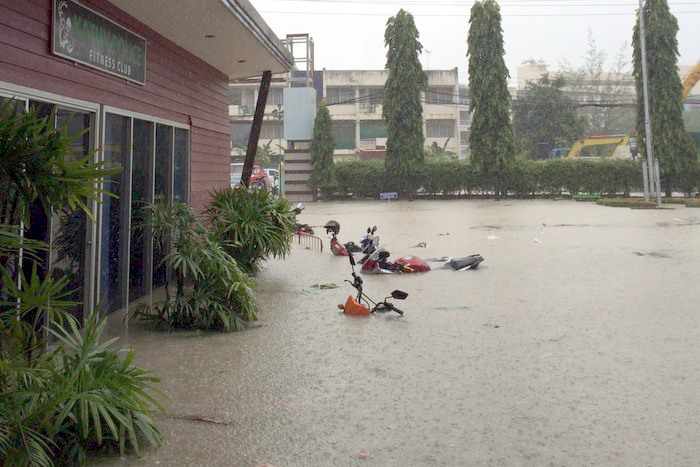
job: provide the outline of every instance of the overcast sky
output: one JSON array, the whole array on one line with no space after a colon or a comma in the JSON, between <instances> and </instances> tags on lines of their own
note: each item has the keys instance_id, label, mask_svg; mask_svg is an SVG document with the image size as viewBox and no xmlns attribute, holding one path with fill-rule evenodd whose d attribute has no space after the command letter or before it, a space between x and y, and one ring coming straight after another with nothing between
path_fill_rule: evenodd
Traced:
<instances>
[{"instance_id":1,"label":"overcast sky","mask_svg":"<svg viewBox=\"0 0 700 467\"><path fill-rule=\"evenodd\" d=\"M425 50L422 59L423 67L447 69L459 67L462 80L466 81L466 41L469 9L472 2L467 0L271 0L250 0L281 39L288 33L310 33L315 41L316 69L380 69L384 67L385 53L383 38L386 19L402 7L414 14ZM626 56L631 57L631 40L636 0L505 0L501 3L507 63L512 78L516 78L517 66L527 58L542 59L555 69L565 59L575 65L581 63L586 50L587 37L590 30L599 47L606 51L611 61L627 43ZM680 65L700 63L700 39L698 32L700 21L700 0L670 0L670 4L679 21L679 33Z\"/></svg>"}]
</instances>

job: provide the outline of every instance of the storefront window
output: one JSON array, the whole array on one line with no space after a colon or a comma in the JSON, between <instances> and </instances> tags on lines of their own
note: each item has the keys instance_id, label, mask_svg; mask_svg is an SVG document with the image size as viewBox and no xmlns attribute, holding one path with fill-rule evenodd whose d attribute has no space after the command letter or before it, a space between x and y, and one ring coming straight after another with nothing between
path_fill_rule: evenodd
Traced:
<instances>
[{"instance_id":1,"label":"storefront window","mask_svg":"<svg viewBox=\"0 0 700 467\"><path fill-rule=\"evenodd\" d=\"M147 283L146 278L150 260L149 255L150 251L146 225L147 206L152 202L153 187L152 182L153 153L154 138L153 123L137 119L133 120L133 145L131 195L130 250L129 283L129 300L133 301L145 295Z\"/></svg>"},{"instance_id":2,"label":"storefront window","mask_svg":"<svg viewBox=\"0 0 700 467\"><path fill-rule=\"evenodd\" d=\"M175 128L175 134L174 157L174 200L181 202L188 202L189 186L189 131L181 128Z\"/></svg>"},{"instance_id":3,"label":"storefront window","mask_svg":"<svg viewBox=\"0 0 700 467\"><path fill-rule=\"evenodd\" d=\"M105 120L104 160L106 168L122 167L121 173L105 179L104 190L114 196L104 194L102 202L100 293L99 300L103 311L110 312L123 308L125 299L122 265L126 254L126 243L122 240L127 238L128 233L126 229L129 212L129 203L124 201L128 198L128 172L131 142L131 118L107 113Z\"/></svg>"},{"instance_id":4,"label":"storefront window","mask_svg":"<svg viewBox=\"0 0 700 467\"><path fill-rule=\"evenodd\" d=\"M154 289L165 285L167 277L167 268L164 262L167 252L164 245L154 241L152 232L148 225L148 206L160 200L171 204L174 200L187 202L189 191L188 181L189 155L189 131L166 124L107 112L105 116L104 145L104 160L108 167L118 165L123 169L120 174L105 181L105 189L119 198L105 196L102 205L100 240L100 301L105 312L111 312L125 307L127 303L141 298Z\"/></svg>"},{"instance_id":5,"label":"storefront window","mask_svg":"<svg viewBox=\"0 0 700 467\"><path fill-rule=\"evenodd\" d=\"M154 175L155 188L154 193L156 202L170 202L172 190L172 178L171 174L172 170L173 148L173 127L161 124L158 124L156 128L156 148L155 177ZM153 246L153 288L165 286L166 278L167 269L164 263L166 253L164 244L154 241Z\"/></svg>"},{"instance_id":6,"label":"storefront window","mask_svg":"<svg viewBox=\"0 0 700 467\"><path fill-rule=\"evenodd\" d=\"M84 210L79 208L72 210L65 206L53 206L54 214L52 220L52 248L51 267L53 276L69 278L69 289L74 291L70 299L81 304L75 307L74 314L78 317L82 317L82 305L86 299L85 288L87 249L87 216ZM92 142L94 127L94 114L86 112L70 110L58 107L55 114L56 122L56 127L66 132L70 139L70 158L81 159L93 154L93 146Z\"/></svg>"}]
</instances>

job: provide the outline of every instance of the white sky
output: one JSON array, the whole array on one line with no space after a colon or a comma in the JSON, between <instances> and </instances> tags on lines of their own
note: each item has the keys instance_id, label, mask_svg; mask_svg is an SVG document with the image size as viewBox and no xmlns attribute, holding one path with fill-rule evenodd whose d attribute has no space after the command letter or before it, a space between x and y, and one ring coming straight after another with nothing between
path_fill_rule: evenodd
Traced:
<instances>
[{"instance_id":1,"label":"white sky","mask_svg":"<svg viewBox=\"0 0 700 467\"><path fill-rule=\"evenodd\" d=\"M425 50L422 59L424 67L446 69L459 68L462 81L466 81L466 40L468 28L468 17L471 0L348 0L341 3L337 0L250 0L281 39L288 33L310 33L315 41L316 69L380 69L384 67L385 57L383 37L386 20L402 6L414 14ZM627 42L627 56L631 59L631 42L636 0L505 0L501 2L507 63L512 78L516 78L517 65L528 58L543 59L554 69L564 59L575 65L580 63L586 50L587 37L589 28L599 47L607 52L610 62ZM700 62L700 39L697 32L700 21L700 0L670 0L672 10L679 20L680 65L689 65Z\"/></svg>"}]
</instances>

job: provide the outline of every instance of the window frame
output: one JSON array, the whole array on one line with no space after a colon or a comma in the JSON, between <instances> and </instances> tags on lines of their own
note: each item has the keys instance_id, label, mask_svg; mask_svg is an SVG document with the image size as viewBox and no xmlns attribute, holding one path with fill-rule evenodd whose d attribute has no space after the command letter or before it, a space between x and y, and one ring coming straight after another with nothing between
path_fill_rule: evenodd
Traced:
<instances>
[{"instance_id":1,"label":"window frame","mask_svg":"<svg viewBox=\"0 0 700 467\"><path fill-rule=\"evenodd\" d=\"M95 102L88 101L72 98L11 83L0 81L0 96L25 101L25 111L29 110L30 101L39 101L58 106L65 109L91 113L92 117L93 130L91 134L91 150L93 154L93 162L101 161L103 125L101 105ZM90 312L94 309L96 304L97 291L95 284L99 277L96 266L99 252L97 246L98 242L99 224L95 222L86 222L85 276L83 282L83 310L85 314ZM95 200L88 206L93 213L98 213L100 203ZM50 259L47 268L51 270Z\"/></svg>"},{"instance_id":2,"label":"window frame","mask_svg":"<svg viewBox=\"0 0 700 467\"><path fill-rule=\"evenodd\" d=\"M134 119L153 123L152 133L153 143L151 150L151 175L155 175L156 153L156 136L158 124L173 127L171 138L172 142L171 148L170 179L169 193L170 199L174 199L174 178L175 136L177 128L187 131L187 175L186 182L187 204L191 204L192 130L191 125L181 123L112 106L102 105L101 110L101 121L106 122L107 114L110 114L130 118L130 140L129 165L123 169L128 171L127 183L123 197L131 203L132 185ZM131 251L131 245L130 236L123 237L127 243L123 251L121 279L125 301L123 308L128 314L131 303L129 299L129 259ZM145 282L146 293L144 297L152 297L153 255L152 235L147 234L146 242L149 244L147 257L145 261L145 274L148 278ZM101 286L99 278L101 277L101 245L98 246L95 259L95 268L94 293L95 297L99 297L101 292ZM96 224L101 227L103 220L103 210L101 204L96 219ZM129 215L124 219L128 233L131 229L131 210L129 206ZM102 124L100 128L100 141L105 142L106 125ZM104 162L104 148L102 144L99 151L99 161ZM150 187L152 200L155 190L155 182Z\"/></svg>"}]
</instances>

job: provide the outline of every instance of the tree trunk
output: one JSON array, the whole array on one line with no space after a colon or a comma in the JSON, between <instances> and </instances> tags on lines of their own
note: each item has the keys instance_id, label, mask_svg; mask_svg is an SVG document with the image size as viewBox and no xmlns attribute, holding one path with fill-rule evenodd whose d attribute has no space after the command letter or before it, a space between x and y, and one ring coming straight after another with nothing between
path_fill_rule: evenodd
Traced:
<instances>
[{"instance_id":1,"label":"tree trunk","mask_svg":"<svg viewBox=\"0 0 700 467\"><path fill-rule=\"evenodd\" d=\"M241 178L241 184L248 188L257 152L260 133L264 117L265 108L267 104L267 99L269 92L271 80L271 71L265 71L262 76L257 103L248 143L246 155Z\"/></svg>"}]
</instances>

